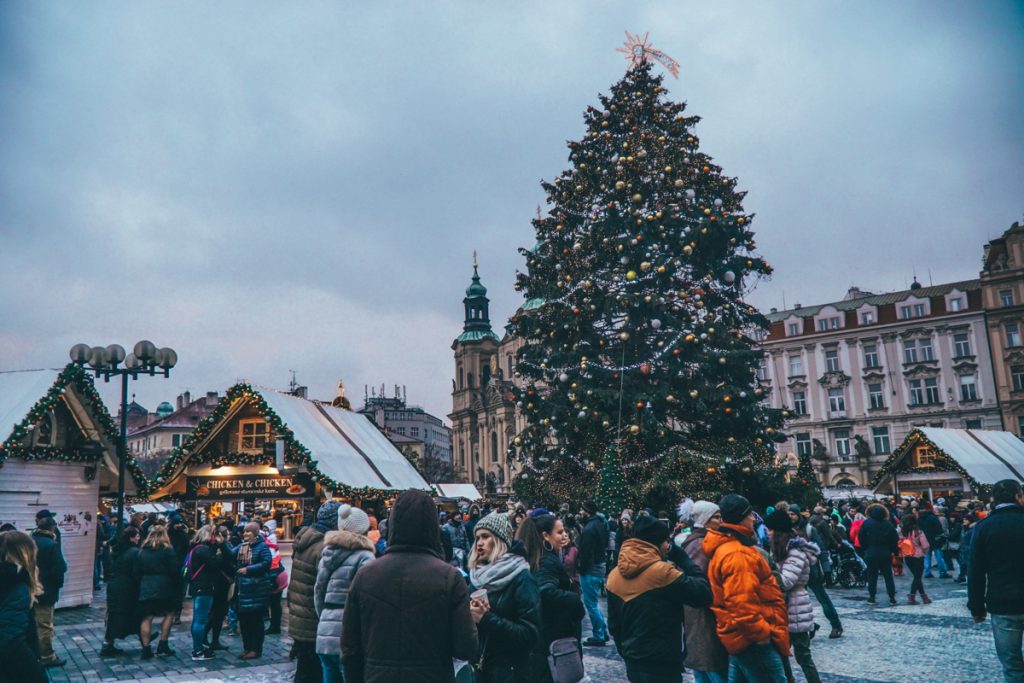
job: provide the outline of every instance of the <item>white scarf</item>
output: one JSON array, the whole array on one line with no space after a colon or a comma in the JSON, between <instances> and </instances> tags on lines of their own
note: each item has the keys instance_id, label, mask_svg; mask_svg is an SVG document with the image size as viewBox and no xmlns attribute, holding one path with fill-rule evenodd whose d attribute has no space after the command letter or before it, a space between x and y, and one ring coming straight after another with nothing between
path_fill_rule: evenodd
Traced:
<instances>
[{"instance_id":1,"label":"white scarf","mask_svg":"<svg viewBox=\"0 0 1024 683\"><path fill-rule=\"evenodd\" d=\"M478 565L470 571L471 582L475 588L495 592L502 590L522 571L529 571L529 565L523 557L513 553L507 553L495 562L483 565Z\"/></svg>"}]
</instances>

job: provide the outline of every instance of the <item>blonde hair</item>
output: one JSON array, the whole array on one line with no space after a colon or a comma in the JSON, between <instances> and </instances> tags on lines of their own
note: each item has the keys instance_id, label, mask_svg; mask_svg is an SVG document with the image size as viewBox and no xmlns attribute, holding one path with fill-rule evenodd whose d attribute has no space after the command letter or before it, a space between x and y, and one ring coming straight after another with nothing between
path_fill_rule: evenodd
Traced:
<instances>
[{"instance_id":1,"label":"blonde hair","mask_svg":"<svg viewBox=\"0 0 1024 683\"><path fill-rule=\"evenodd\" d=\"M197 530L191 541L193 545L210 542L215 532L214 526L208 524L201 527Z\"/></svg>"},{"instance_id":2,"label":"blonde hair","mask_svg":"<svg viewBox=\"0 0 1024 683\"><path fill-rule=\"evenodd\" d=\"M29 578L30 605L35 605L37 596L43 592L42 586L39 580L36 559L37 549L35 543L29 535L15 530L0 533L0 558L16 565L25 570Z\"/></svg>"},{"instance_id":3,"label":"blonde hair","mask_svg":"<svg viewBox=\"0 0 1024 683\"><path fill-rule=\"evenodd\" d=\"M171 543L165 526L159 525L153 525L150 529L148 534L143 544L143 548L164 548L171 547Z\"/></svg>"},{"instance_id":4,"label":"blonde hair","mask_svg":"<svg viewBox=\"0 0 1024 683\"><path fill-rule=\"evenodd\" d=\"M468 562L468 566L472 569L481 564L490 564L496 561L504 555L508 550L508 546L496 535L485 529L480 529L477 533L487 533L493 540L493 547L491 553L485 556L479 555L475 541Z\"/></svg>"}]
</instances>

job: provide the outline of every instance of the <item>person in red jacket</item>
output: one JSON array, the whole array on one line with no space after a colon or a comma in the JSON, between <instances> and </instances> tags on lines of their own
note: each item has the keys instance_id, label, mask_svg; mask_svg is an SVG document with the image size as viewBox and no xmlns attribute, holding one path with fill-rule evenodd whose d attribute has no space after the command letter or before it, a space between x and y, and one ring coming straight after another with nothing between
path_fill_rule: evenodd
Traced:
<instances>
[{"instance_id":1,"label":"person in red jacket","mask_svg":"<svg viewBox=\"0 0 1024 683\"><path fill-rule=\"evenodd\" d=\"M787 683L782 658L788 658L790 645L786 602L769 565L757 548L754 530L754 511L745 497L729 493L718 502L723 521L718 529L709 531L703 542L703 550L709 558L708 577L713 593L712 610L715 614L718 637L729 654L729 680L742 677L760 683Z\"/></svg>"}]
</instances>

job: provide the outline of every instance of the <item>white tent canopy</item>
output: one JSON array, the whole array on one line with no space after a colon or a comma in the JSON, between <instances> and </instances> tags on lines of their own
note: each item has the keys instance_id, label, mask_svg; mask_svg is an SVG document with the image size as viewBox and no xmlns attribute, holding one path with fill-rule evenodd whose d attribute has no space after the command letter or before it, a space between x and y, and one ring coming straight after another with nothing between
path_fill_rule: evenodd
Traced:
<instances>
[{"instance_id":1,"label":"white tent canopy","mask_svg":"<svg viewBox=\"0 0 1024 683\"><path fill-rule=\"evenodd\" d=\"M456 483L438 483L433 485L440 496L447 498L458 499L464 499L473 502L481 499L482 497L478 490L472 484Z\"/></svg>"},{"instance_id":2,"label":"white tent canopy","mask_svg":"<svg viewBox=\"0 0 1024 683\"><path fill-rule=\"evenodd\" d=\"M57 380L60 371L54 370L8 372L0 373L0 442L4 441L10 436L14 429L28 414L38 401L44 397Z\"/></svg>"},{"instance_id":3,"label":"white tent canopy","mask_svg":"<svg viewBox=\"0 0 1024 683\"><path fill-rule=\"evenodd\" d=\"M923 427L918 429L930 441L948 456L956 461L968 474L980 483L990 485L1004 479L1014 479L1024 482L1024 442L1012 433L999 431L928 428Z\"/></svg>"},{"instance_id":4,"label":"white tent canopy","mask_svg":"<svg viewBox=\"0 0 1024 683\"><path fill-rule=\"evenodd\" d=\"M318 468L325 476L353 488L370 488L399 490L413 489L430 490L429 485L402 454L365 416L326 404L316 402L272 390L258 389L260 394L269 407L293 433L295 440L308 449Z\"/></svg>"}]
</instances>

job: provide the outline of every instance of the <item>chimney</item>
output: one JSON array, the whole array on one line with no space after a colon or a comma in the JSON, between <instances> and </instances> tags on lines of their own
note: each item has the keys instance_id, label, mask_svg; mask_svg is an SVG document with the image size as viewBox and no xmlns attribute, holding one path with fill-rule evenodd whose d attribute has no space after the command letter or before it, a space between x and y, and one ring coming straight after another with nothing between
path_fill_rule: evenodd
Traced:
<instances>
[{"instance_id":1,"label":"chimney","mask_svg":"<svg viewBox=\"0 0 1024 683\"><path fill-rule=\"evenodd\" d=\"M219 401L218 392L214 391L208 391L206 394L206 406L212 406L216 405Z\"/></svg>"},{"instance_id":2,"label":"chimney","mask_svg":"<svg viewBox=\"0 0 1024 683\"><path fill-rule=\"evenodd\" d=\"M177 410L181 410L184 406L184 395L180 394L177 397L176 402L176 406Z\"/></svg>"},{"instance_id":3,"label":"chimney","mask_svg":"<svg viewBox=\"0 0 1024 683\"><path fill-rule=\"evenodd\" d=\"M799 310L802 308L802 304L798 303L797 302L794 306L794 310Z\"/></svg>"},{"instance_id":4,"label":"chimney","mask_svg":"<svg viewBox=\"0 0 1024 683\"><path fill-rule=\"evenodd\" d=\"M188 407L191 403L191 395L190 391L186 390L183 394L183 403L182 407Z\"/></svg>"},{"instance_id":5,"label":"chimney","mask_svg":"<svg viewBox=\"0 0 1024 683\"><path fill-rule=\"evenodd\" d=\"M307 399L308 387L304 386L297 386L292 393L294 396L305 399Z\"/></svg>"},{"instance_id":6,"label":"chimney","mask_svg":"<svg viewBox=\"0 0 1024 683\"><path fill-rule=\"evenodd\" d=\"M778 312L778 309L775 307L771 307L770 309L770 313L774 313L773 314Z\"/></svg>"}]
</instances>

